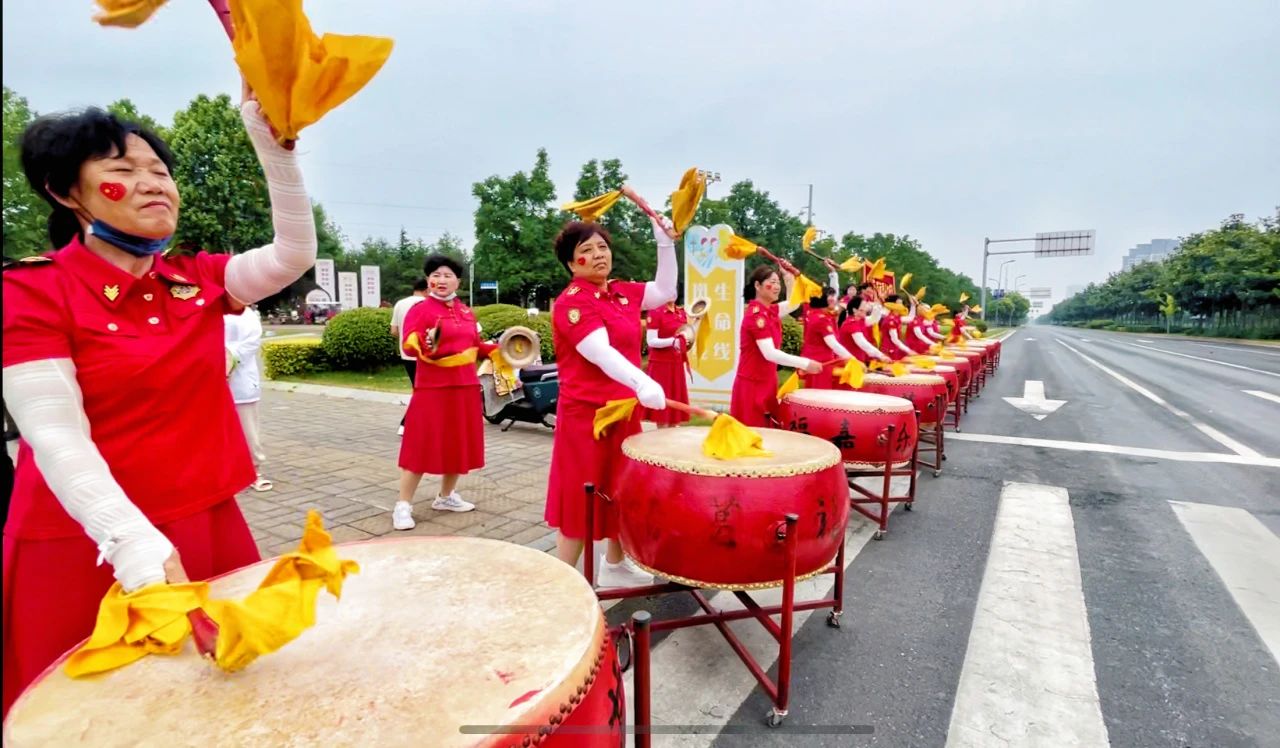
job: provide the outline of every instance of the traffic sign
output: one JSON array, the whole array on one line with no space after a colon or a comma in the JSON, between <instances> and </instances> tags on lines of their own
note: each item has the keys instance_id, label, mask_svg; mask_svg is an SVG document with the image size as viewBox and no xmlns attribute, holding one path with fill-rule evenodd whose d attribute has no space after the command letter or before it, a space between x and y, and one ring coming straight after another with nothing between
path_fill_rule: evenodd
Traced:
<instances>
[{"instance_id":1,"label":"traffic sign","mask_svg":"<svg viewBox=\"0 0 1280 748\"><path fill-rule=\"evenodd\" d=\"M498 290L498 283L495 281L481 281L479 285L481 290Z\"/></svg>"}]
</instances>

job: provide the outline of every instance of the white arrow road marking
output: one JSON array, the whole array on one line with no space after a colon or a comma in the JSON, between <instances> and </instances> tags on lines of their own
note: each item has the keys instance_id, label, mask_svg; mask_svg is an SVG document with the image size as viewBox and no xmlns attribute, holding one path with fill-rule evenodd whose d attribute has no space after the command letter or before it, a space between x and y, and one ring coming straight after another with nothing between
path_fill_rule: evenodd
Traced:
<instances>
[{"instance_id":1,"label":"white arrow road marking","mask_svg":"<svg viewBox=\"0 0 1280 748\"><path fill-rule=\"evenodd\" d=\"M1175 514L1229 591L1236 602L1276 660L1280 663L1280 539L1245 509L1175 501L1169 501Z\"/></svg>"},{"instance_id":2,"label":"white arrow road marking","mask_svg":"<svg viewBox=\"0 0 1280 748\"><path fill-rule=\"evenodd\" d=\"M1024 394L1022 398L1012 397L1004 397L1003 399L1013 406L1031 415L1037 420L1042 420L1066 403L1066 400L1047 400L1045 396L1044 383L1039 380L1026 380L1024 386Z\"/></svg>"},{"instance_id":3,"label":"white arrow road marking","mask_svg":"<svg viewBox=\"0 0 1280 748\"><path fill-rule=\"evenodd\" d=\"M957 690L946 743L949 748L1007 745L1108 746L1110 741L1100 706L1073 519L1067 489L1054 486L1007 482L1002 490L989 552Z\"/></svg>"},{"instance_id":4,"label":"white arrow road marking","mask_svg":"<svg viewBox=\"0 0 1280 748\"><path fill-rule=\"evenodd\" d=\"M1245 393L1253 396L1272 401L1273 402L1280 403L1280 396L1268 392L1253 390L1244 390Z\"/></svg>"},{"instance_id":5,"label":"white arrow road marking","mask_svg":"<svg viewBox=\"0 0 1280 748\"><path fill-rule=\"evenodd\" d=\"M1093 366L1184 420L1209 437L1241 456L1260 457L1260 453L1196 419L1184 411L1169 403L1159 396L1112 369L1104 365L1059 339L1058 342Z\"/></svg>"}]
</instances>

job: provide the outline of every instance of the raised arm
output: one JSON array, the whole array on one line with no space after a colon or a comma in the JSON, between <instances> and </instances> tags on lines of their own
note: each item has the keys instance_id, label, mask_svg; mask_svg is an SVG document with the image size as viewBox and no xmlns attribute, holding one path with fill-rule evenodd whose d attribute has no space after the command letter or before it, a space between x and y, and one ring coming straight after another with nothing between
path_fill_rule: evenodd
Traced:
<instances>
[{"instance_id":1,"label":"raised arm","mask_svg":"<svg viewBox=\"0 0 1280 748\"><path fill-rule=\"evenodd\" d=\"M294 153L276 143L257 101L249 100L241 106L241 116L265 174L270 197L274 238L273 243L233 256L226 266L225 288L232 297L245 304L257 302L282 290L298 279L315 264L317 248L316 231L312 209Z\"/></svg>"},{"instance_id":2,"label":"raised arm","mask_svg":"<svg viewBox=\"0 0 1280 748\"><path fill-rule=\"evenodd\" d=\"M677 294L678 270L674 241L666 232L665 228L671 228L671 222L663 216L661 223L651 218L655 240L657 244L657 264L654 280L646 283L641 309L648 310L655 309L675 299Z\"/></svg>"}]
</instances>

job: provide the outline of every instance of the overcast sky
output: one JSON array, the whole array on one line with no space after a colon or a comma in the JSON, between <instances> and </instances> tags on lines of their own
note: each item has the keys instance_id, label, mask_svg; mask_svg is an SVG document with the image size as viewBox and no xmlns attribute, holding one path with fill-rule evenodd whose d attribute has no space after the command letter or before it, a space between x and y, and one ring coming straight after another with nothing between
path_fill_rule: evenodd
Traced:
<instances>
[{"instance_id":1,"label":"overcast sky","mask_svg":"<svg viewBox=\"0 0 1280 748\"><path fill-rule=\"evenodd\" d=\"M1280 199L1280 4L1274 0L1123 2L820 2L671 0L659 2L313 0L305 5L316 31L390 36L396 46L385 68L359 95L303 133L300 145L308 187L352 240L397 234L401 225L428 241L448 231L472 241L473 181L530 168L537 148L548 148L560 199L569 199L578 168L589 158L620 158L638 191L660 204L689 165L722 173L709 195L721 196L732 182L748 177L794 213L804 206L812 182L816 224L827 231L892 232L914 236L944 264L979 279L983 238L1024 237L1043 230L1096 229L1097 251L1094 257L1045 260L1022 257L1009 267L1009 285L1051 286L1060 298L1068 285L1104 279L1133 244L1210 228L1229 214L1271 215ZM88 0L27 0L3 3L3 80L41 112L130 98L145 112L166 122L197 93L239 92L239 81L225 35L205 1L173 0L137 30L104 29L93 23Z\"/></svg>"}]
</instances>

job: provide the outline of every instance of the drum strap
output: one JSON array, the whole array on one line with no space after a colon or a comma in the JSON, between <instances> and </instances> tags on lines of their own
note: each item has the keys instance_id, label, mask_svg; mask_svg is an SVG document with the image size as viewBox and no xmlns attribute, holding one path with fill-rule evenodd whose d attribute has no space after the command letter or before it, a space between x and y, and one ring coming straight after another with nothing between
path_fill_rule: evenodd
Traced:
<instances>
[{"instance_id":1,"label":"drum strap","mask_svg":"<svg viewBox=\"0 0 1280 748\"><path fill-rule=\"evenodd\" d=\"M478 350L475 346L459 353L435 359L427 358L420 355L419 360L427 364L443 368L452 368L476 363Z\"/></svg>"}]
</instances>

